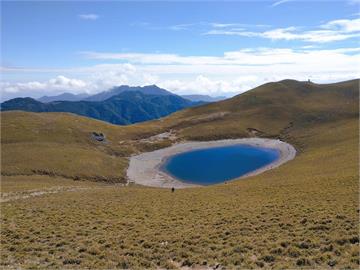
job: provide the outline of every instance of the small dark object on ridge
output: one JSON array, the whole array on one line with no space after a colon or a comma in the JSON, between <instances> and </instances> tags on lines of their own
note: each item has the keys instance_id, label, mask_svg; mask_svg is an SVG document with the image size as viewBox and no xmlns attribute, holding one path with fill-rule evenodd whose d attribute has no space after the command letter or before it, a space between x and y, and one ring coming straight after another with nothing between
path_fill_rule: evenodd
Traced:
<instances>
[{"instance_id":1,"label":"small dark object on ridge","mask_svg":"<svg viewBox=\"0 0 360 270\"><path fill-rule=\"evenodd\" d=\"M175 190L175 188L173 186L171 190L173 193Z\"/></svg>"},{"instance_id":2,"label":"small dark object on ridge","mask_svg":"<svg viewBox=\"0 0 360 270\"><path fill-rule=\"evenodd\" d=\"M105 135L102 133L92 132L92 135L95 140L100 141L100 142L105 141Z\"/></svg>"}]
</instances>

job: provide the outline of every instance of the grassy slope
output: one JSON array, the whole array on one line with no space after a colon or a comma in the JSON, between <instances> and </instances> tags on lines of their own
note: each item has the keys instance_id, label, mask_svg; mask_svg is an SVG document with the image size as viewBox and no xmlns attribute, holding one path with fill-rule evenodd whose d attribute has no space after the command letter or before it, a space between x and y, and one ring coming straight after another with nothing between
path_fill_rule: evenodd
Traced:
<instances>
[{"instance_id":1,"label":"grassy slope","mask_svg":"<svg viewBox=\"0 0 360 270\"><path fill-rule=\"evenodd\" d=\"M177 191L173 194L166 190L138 187L105 187L99 184L88 189L48 195L2 204L3 221L2 226L2 263L26 266L95 267L167 267L181 265L201 264L249 267L269 266L276 267L326 267L330 266L357 268L359 263L358 246L358 81L347 82L336 85L319 86L287 81L264 86L229 100L179 112L160 120L127 127L117 127L100 122L65 114L2 113L2 172L13 176L4 178L6 183L25 181L15 174L33 174L32 169L52 171L60 175L93 179L97 177L121 181L126 165L126 156L134 152L165 146L169 141L160 145L138 144L136 139L172 129L176 130L180 139L206 139L248 136L247 128L255 128L263 132L262 136L281 137L293 143L301 152L294 160L276 169L257 176L223 185ZM89 139L90 131L103 131L111 141L104 146ZM54 149L48 152L46 158L41 157L44 149ZM36 185L38 176L27 176ZM82 160L72 158L79 153L83 153ZM18 147L21 155L14 152L12 147ZM99 160L92 160L98 154Z\"/></svg>"},{"instance_id":2,"label":"grassy slope","mask_svg":"<svg viewBox=\"0 0 360 270\"><path fill-rule=\"evenodd\" d=\"M358 81L350 81L338 84L328 85L318 85L287 80L277 83L266 84L246 93L228 100L194 108L183 110L163 119L124 127L112 125L99 121L64 113L42 113L2 112L2 150L5 158L2 162L2 173L7 175L26 174L53 174L69 178L101 180L111 182L124 182L125 172L127 165L127 157L133 153L166 146L171 143L167 141L156 144L139 143L137 139L146 137L172 129L178 134L179 139L208 140L220 138L233 138L249 136L248 128L257 129L263 133L257 134L266 137L281 137L294 144L300 149L302 147L289 132L305 125L314 125L346 119L356 118L358 113L357 103L358 99ZM93 131L104 133L109 141L105 144L94 141L90 136Z\"/></svg>"}]
</instances>

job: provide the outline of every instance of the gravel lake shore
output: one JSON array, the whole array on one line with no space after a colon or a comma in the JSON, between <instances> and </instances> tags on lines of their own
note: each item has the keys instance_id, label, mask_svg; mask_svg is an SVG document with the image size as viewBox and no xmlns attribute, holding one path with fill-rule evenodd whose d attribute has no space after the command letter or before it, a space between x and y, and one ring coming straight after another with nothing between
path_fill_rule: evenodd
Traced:
<instances>
[{"instance_id":1,"label":"gravel lake shore","mask_svg":"<svg viewBox=\"0 0 360 270\"><path fill-rule=\"evenodd\" d=\"M241 144L276 149L278 150L280 154L278 159L271 163L247 174L235 179L243 178L259 174L263 172L274 168L295 158L296 154L295 148L291 145L282 141L278 140L262 138L244 138L240 139L223 140L200 142L191 141L178 143L166 148L161 149L132 156L129 163L129 167L127 171L127 176L130 182L146 186L168 188L183 188L200 186L183 182L175 178L161 170L161 165L170 157L177 154L189 151L214 147L227 146Z\"/></svg>"}]
</instances>

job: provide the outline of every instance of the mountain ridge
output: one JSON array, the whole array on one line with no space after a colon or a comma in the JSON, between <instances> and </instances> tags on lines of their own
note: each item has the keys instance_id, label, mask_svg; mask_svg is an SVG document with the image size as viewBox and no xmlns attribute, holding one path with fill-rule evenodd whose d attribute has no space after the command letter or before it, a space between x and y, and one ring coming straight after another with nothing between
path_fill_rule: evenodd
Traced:
<instances>
[{"instance_id":1,"label":"mountain ridge","mask_svg":"<svg viewBox=\"0 0 360 270\"><path fill-rule=\"evenodd\" d=\"M89 101L102 101L111 97L119 94L126 91L139 91L145 94L162 95L177 95L167 90L162 88L161 88L156 85L136 86L122 85L116 86L108 90L103 91L92 95L86 93L74 94L67 92L62 93L58 95L52 96L43 96L35 100L45 103L56 101L82 101L80 100ZM207 102L213 102L222 100L227 98L224 96L217 96L215 97L207 95L193 94L187 95L178 95L191 101L198 102L198 101Z\"/></svg>"},{"instance_id":2,"label":"mountain ridge","mask_svg":"<svg viewBox=\"0 0 360 270\"><path fill-rule=\"evenodd\" d=\"M43 103L47 103L55 101L79 101L89 97L91 95L84 93L78 94L74 94L66 92L63 93L58 95L52 96L43 96L37 99L39 101Z\"/></svg>"},{"instance_id":3,"label":"mountain ridge","mask_svg":"<svg viewBox=\"0 0 360 270\"><path fill-rule=\"evenodd\" d=\"M35 112L68 112L101 120L114 124L125 125L154 119L165 116L176 111L184 108L201 104L193 102L176 95L150 95L137 91L122 91L120 94L112 96L106 100L100 101L55 101L47 103L43 103L31 98L16 98L5 102L1 104L1 111L20 110Z\"/></svg>"}]
</instances>

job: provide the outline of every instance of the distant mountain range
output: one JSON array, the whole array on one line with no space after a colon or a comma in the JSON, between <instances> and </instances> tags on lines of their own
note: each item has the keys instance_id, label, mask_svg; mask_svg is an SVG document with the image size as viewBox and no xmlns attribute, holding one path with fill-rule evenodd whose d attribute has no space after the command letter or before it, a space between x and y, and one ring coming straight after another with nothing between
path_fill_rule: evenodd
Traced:
<instances>
[{"instance_id":1,"label":"distant mountain range","mask_svg":"<svg viewBox=\"0 0 360 270\"><path fill-rule=\"evenodd\" d=\"M182 95L183 98L193 101L213 102L221 101L227 98L224 96L220 96L214 97L207 95Z\"/></svg>"},{"instance_id":2,"label":"distant mountain range","mask_svg":"<svg viewBox=\"0 0 360 270\"><path fill-rule=\"evenodd\" d=\"M139 87L133 87L125 85L115 87L109 90L101 92L97 94L93 95L85 94L87 93L79 94L63 93L59 95L53 96L44 96L36 100L45 103L56 101L103 101L124 92L135 91L150 95L176 95L172 93L155 85L151 85L142 87L138 86ZM208 95L180 95L184 98L194 102L214 102L226 99L224 96L212 97Z\"/></svg>"},{"instance_id":3,"label":"distant mountain range","mask_svg":"<svg viewBox=\"0 0 360 270\"><path fill-rule=\"evenodd\" d=\"M62 93L62 94L54 96L44 96L38 99L37 100L44 103L47 103L55 101L78 101L83 100L91 96L85 93L76 95L71 93Z\"/></svg>"},{"instance_id":4,"label":"distant mountain range","mask_svg":"<svg viewBox=\"0 0 360 270\"><path fill-rule=\"evenodd\" d=\"M202 104L205 102L194 102L171 93L156 86L135 87L121 86L105 92L92 96L80 101L53 101L46 103L30 98L17 98L1 103L1 111L20 110L34 112L68 112L101 120L116 124L124 125L134 123L150 120L162 117L184 108ZM60 97L78 98L78 95L67 95L60 95ZM43 98L40 100L52 100L54 97Z\"/></svg>"}]
</instances>

